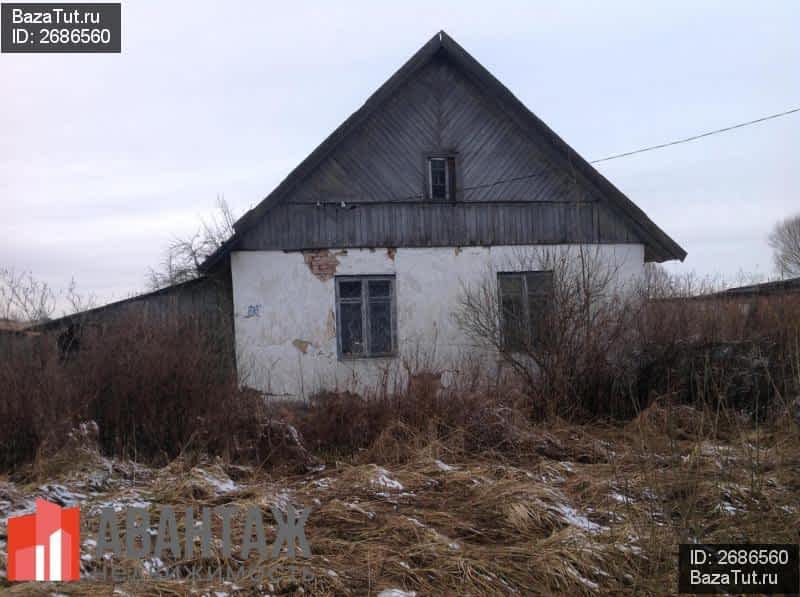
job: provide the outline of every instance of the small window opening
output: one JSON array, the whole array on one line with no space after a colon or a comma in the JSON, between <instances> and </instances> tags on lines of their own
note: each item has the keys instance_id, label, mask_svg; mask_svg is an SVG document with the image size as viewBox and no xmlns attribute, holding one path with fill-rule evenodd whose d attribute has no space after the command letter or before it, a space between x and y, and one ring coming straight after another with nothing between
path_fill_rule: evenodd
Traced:
<instances>
[{"instance_id":1,"label":"small window opening","mask_svg":"<svg viewBox=\"0 0 800 597\"><path fill-rule=\"evenodd\" d=\"M444 157L432 157L428 158L428 195L430 199L441 200L452 200L455 196L455 161L453 157Z\"/></svg>"}]
</instances>

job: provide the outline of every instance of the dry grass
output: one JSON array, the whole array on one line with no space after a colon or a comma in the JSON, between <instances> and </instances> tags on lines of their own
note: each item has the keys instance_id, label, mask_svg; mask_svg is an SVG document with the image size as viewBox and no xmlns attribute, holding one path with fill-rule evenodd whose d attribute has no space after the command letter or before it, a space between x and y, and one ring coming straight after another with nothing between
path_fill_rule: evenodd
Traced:
<instances>
[{"instance_id":1,"label":"dry grass","mask_svg":"<svg viewBox=\"0 0 800 597\"><path fill-rule=\"evenodd\" d=\"M191 590L251 593L308 593L316 595L376 595L386 587L414 591L419 595L542 595L627 593L653 595L676 592L677 547L680 542L796 542L800 514L795 500L800 484L800 438L794 424L759 426L731 415L714 430L703 422L709 413L659 402L626 425L575 425L562 422L527 427L528 448L512 455L491 451L479 454L465 450L462 439L454 434L449 441L403 427L392 431L411 447L398 459L392 443L381 437L371 448L345 462L329 461L324 469L303 475L281 475L206 459L181 458L160 469L107 459L78 445L70 445L27 483L0 484L0 509L16 510L34 495L63 496L64 490L79 495L86 527L84 538L97 536L97 508L104 503L148 504L154 518L159 506L174 505L179 514L186 505L259 505L268 521L270 505L290 503L313 508L305 530L314 555L304 560L315 578L260 587L245 581L191 585L163 579L115 585L127 594L189 594ZM112 584L84 581L58 587L59 592L73 594L110 594ZM22 584L6 589L14 594L49 594L55 586ZM98 572L97 561L83 561L84 575ZM120 562L132 570L143 565L141 561ZM268 528L267 539L271 543L275 532ZM187 564L164 559L164 565ZM244 522L234 518L235 530ZM217 534L221 520L214 517Z\"/></svg>"}]
</instances>

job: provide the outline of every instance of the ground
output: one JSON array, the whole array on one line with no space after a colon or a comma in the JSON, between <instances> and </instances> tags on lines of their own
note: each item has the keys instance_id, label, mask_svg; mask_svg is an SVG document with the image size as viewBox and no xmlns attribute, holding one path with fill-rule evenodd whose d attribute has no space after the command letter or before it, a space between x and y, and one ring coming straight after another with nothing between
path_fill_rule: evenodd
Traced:
<instances>
[{"instance_id":1,"label":"ground","mask_svg":"<svg viewBox=\"0 0 800 597\"><path fill-rule=\"evenodd\" d=\"M5 573L6 516L32 511L32 498L41 496L64 505L80 504L83 522L80 583L0 583L8 594L179 595L289 594L410 596L439 595L676 594L679 543L798 542L800 470L800 443L792 420L777 426L759 426L742 416L713 421L690 407L660 407L657 403L632 422L615 425L550 423L535 428L513 454L499 451L476 455L463 452L459 439L427 441L400 428L384 435L377 447L339 462L333 458L303 474L266 470L188 455L160 468L105 458L80 433L64 450L41 460L27 473L0 480L0 574ZM103 569L112 560L98 560L95 553L100 508L114 506L122 525L126 505L150 509L154 528L159 508L172 504L180 518L185 508L225 504L257 505L263 510L268 544L276 537L270 507L285 511L288 504L311 509L304 532L313 555L275 561L273 582L239 577L208 582L159 578L164 570L193 562L162 557L115 561L124 570L154 576L150 579L114 583L102 581ZM238 546L226 562L220 554L199 563L238 564ZM221 521L214 518L215 538Z\"/></svg>"}]
</instances>

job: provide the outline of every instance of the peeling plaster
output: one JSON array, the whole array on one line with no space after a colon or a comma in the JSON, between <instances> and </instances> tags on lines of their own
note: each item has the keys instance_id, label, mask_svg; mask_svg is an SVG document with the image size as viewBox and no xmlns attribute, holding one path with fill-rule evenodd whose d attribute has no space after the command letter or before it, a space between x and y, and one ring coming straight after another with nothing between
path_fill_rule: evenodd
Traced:
<instances>
[{"instance_id":1,"label":"peeling plaster","mask_svg":"<svg viewBox=\"0 0 800 597\"><path fill-rule=\"evenodd\" d=\"M334 339L336 335L335 316L334 310L330 309L327 317L325 326L326 338L330 339Z\"/></svg>"},{"instance_id":2,"label":"peeling plaster","mask_svg":"<svg viewBox=\"0 0 800 597\"><path fill-rule=\"evenodd\" d=\"M322 250L306 251L303 252L304 261L310 270L320 281L325 282L331 279L335 276L337 267L340 263L336 256L347 256L347 250L342 250L332 254L327 248Z\"/></svg>"}]
</instances>

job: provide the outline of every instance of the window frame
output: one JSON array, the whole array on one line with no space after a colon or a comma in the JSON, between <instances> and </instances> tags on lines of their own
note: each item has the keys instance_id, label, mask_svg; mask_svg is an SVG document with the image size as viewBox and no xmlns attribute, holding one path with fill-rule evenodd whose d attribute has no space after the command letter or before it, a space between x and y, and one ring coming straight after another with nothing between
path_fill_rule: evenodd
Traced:
<instances>
[{"instance_id":1,"label":"window frame","mask_svg":"<svg viewBox=\"0 0 800 597\"><path fill-rule=\"evenodd\" d=\"M424 195L427 200L440 202L447 201L455 201L457 196L456 179L457 181L457 161L455 152L430 152L425 154L424 159ZM445 197L433 198L432 162L435 160L440 160L444 161L445 167Z\"/></svg>"},{"instance_id":2,"label":"window frame","mask_svg":"<svg viewBox=\"0 0 800 597\"><path fill-rule=\"evenodd\" d=\"M396 304L396 276L392 274L370 274L368 275L343 275L334 277L335 289L336 339L338 360L342 361L397 357L397 327ZM372 352L371 347L370 307L369 286L369 281L388 281L390 285L388 301L390 322L389 326L390 342L391 347L389 352ZM361 302L362 339L363 337L364 352L359 354L345 353L342 348L342 329L341 306L343 302L348 303ZM341 282L361 282L361 292L359 298L342 298L340 288Z\"/></svg>"},{"instance_id":3,"label":"window frame","mask_svg":"<svg viewBox=\"0 0 800 597\"><path fill-rule=\"evenodd\" d=\"M504 351L512 353L517 353L534 348L537 344L541 344L541 338L532 340L531 335L533 331L533 323L530 310L530 295L546 298L548 306L552 308L553 302L554 280L554 270L526 270L524 271L506 271L497 273L498 313L501 335L502 346ZM522 303L522 320L524 335L522 339L522 347L511 344L506 334L506 326L501 278L519 278L522 283L521 293ZM531 293L529 287L529 277L533 275L541 275L545 273L548 277L548 285L545 290Z\"/></svg>"}]
</instances>

